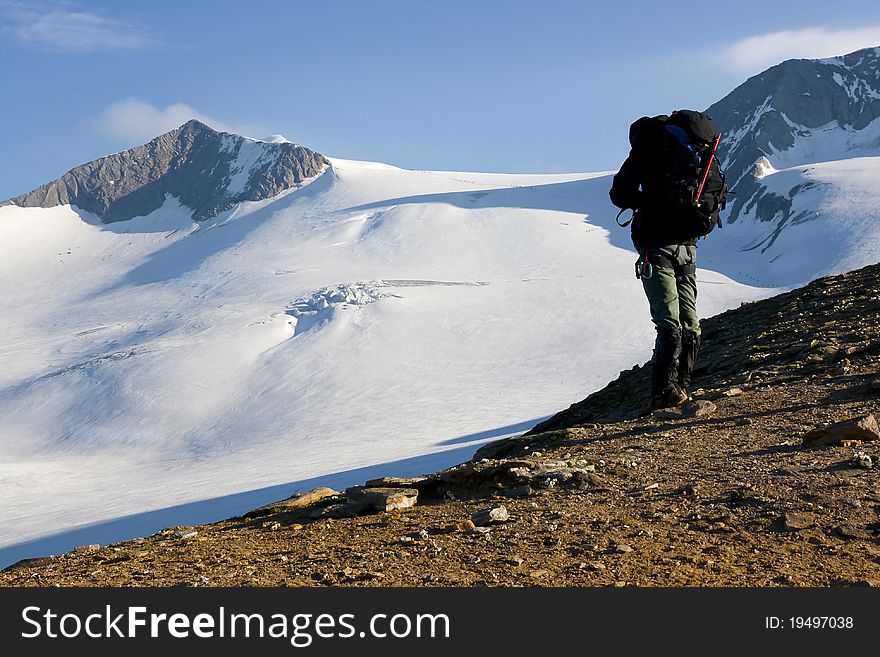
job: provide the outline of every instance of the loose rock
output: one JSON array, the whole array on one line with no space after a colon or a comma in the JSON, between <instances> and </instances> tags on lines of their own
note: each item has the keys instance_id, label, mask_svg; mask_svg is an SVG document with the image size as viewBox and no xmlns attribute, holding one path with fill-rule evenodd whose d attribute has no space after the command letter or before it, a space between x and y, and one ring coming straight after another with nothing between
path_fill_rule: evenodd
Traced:
<instances>
[{"instance_id":1,"label":"loose rock","mask_svg":"<svg viewBox=\"0 0 880 657\"><path fill-rule=\"evenodd\" d=\"M868 415L853 419L836 423L810 431L803 436L802 440L804 447L816 447L837 444L841 444L845 441L873 441L880 440L880 429L874 416L868 413Z\"/></svg>"},{"instance_id":2,"label":"loose rock","mask_svg":"<svg viewBox=\"0 0 880 657\"><path fill-rule=\"evenodd\" d=\"M481 527L473 527L465 531L464 534L470 536L484 536L489 534L491 530L489 527L479 526Z\"/></svg>"},{"instance_id":3,"label":"loose rock","mask_svg":"<svg viewBox=\"0 0 880 657\"><path fill-rule=\"evenodd\" d=\"M365 488L413 488L427 480L426 476L411 478L385 477L369 480L365 483Z\"/></svg>"},{"instance_id":4,"label":"loose rock","mask_svg":"<svg viewBox=\"0 0 880 657\"><path fill-rule=\"evenodd\" d=\"M501 495L512 498L522 498L532 496L534 493L534 489L528 485L521 485L513 488L502 490Z\"/></svg>"},{"instance_id":5,"label":"loose rock","mask_svg":"<svg viewBox=\"0 0 880 657\"><path fill-rule=\"evenodd\" d=\"M283 511L306 508L333 496L341 495L340 493L330 488L324 487L319 487L302 493L298 493L293 495L289 498L260 507L249 513L248 516L256 516Z\"/></svg>"},{"instance_id":6,"label":"loose rock","mask_svg":"<svg viewBox=\"0 0 880 657\"><path fill-rule=\"evenodd\" d=\"M501 505L500 505L479 510L473 514L471 521L478 527L494 523L506 522L509 518L509 513L506 507Z\"/></svg>"},{"instance_id":7,"label":"loose rock","mask_svg":"<svg viewBox=\"0 0 880 657\"><path fill-rule=\"evenodd\" d=\"M709 416L717 410L717 406L712 402L705 400L696 400L673 407L654 411L655 417L666 419L683 419Z\"/></svg>"},{"instance_id":8,"label":"loose rock","mask_svg":"<svg viewBox=\"0 0 880 657\"><path fill-rule=\"evenodd\" d=\"M344 518L351 518L367 510L368 506L359 502L349 502L347 503L335 504L322 509L317 509L312 512L310 516L317 519L324 518L331 518L335 519Z\"/></svg>"},{"instance_id":9,"label":"loose rock","mask_svg":"<svg viewBox=\"0 0 880 657\"><path fill-rule=\"evenodd\" d=\"M800 513L792 512L784 515L777 521L781 529L785 531L800 531L815 526L815 519L813 515L808 513Z\"/></svg>"},{"instance_id":10,"label":"loose rock","mask_svg":"<svg viewBox=\"0 0 880 657\"><path fill-rule=\"evenodd\" d=\"M868 540L872 539L872 535L867 531L851 524L842 524L832 529L832 534L845 538L852 539L864 539Z\"/></svg>"},{"instance_id":11,"label":"loose rock","mask_svg":"<svg viewBox=\"0 0 880 657\"><path fill-rule=\"evenodd\" d=\"M346 489L345 494L350 503L358 503L376 510L385 512L409 508L415 505L418 497L418 490L410 488L369 488L358 486Z\"/></svg>"}]
</instances>

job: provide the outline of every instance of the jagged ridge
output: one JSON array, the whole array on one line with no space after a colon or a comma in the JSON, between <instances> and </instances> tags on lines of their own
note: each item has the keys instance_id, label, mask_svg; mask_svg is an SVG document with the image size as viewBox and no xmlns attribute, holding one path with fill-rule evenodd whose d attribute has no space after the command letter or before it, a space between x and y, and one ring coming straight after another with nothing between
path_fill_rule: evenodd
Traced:
<instances>
[{"instance_id":1,"label":"jagged ridge","mask_svg":"<svg viewBox=\"0 0 880 657\"><path fill-rule=\"evenodd\" d=\"M147 144L86 163L71 170L58 179L3 203L27 207L50 207L69 204L96 215L106 224L146 215L162 206L168 194L190 209L194 220L208 219L243 201L255 201L273 197L321 173L330 164L323 155L289 142L265 142L217 131L198 121L192 120L179 127L154 139Z\"/></svg>"},{"instance_id":2,"label":"jagged ridge","mask_svg":"<svg viewBox=\"0 0 880 657\"><path fill-rule=\"evenodd\" d=\"M753 209L758 220L786 222L791 206L791 193L786 199L772 194L758 194L761 185L751 173L756 162L764 156L777 168L863 154L876 154L878 150L877 131L871 125L880 115L880 48L868 48L835 58L815 60L798 59L785 61L749 79L707 110L724 136L719 151L730 182L735 191L728 219L732 223ZM827 141L832 132L841 149L839 153L828 152ZM817 138L823 141L820 149L811 149L807 143ZM796 153L795 147L799 144L806 147L805 154Z\"/></svg>"}]
</instances>

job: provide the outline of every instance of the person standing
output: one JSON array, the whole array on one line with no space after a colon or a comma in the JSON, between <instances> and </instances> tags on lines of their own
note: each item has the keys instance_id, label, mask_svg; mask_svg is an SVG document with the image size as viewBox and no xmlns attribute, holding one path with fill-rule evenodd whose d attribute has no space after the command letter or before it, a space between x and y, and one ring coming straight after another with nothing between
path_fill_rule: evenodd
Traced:
<instances>
[{"instance_id":1,"label":"person standing","mask_svg":"<svg viewBox=\"0 0 880 657\"><path fill-rule=\"evenodd\" d=\"M688 389L700 347L700 324L697 312L697 284L696 277L697 241L721 223L720 214L726 203L727 186L715 156L720 138L709 115L691 110L678 110L668 116L642 117L631 125L629 137L631 146L629 155L615 176L609 193L612 203L623 211L631 208L634 217L621 226L631 225L631 238L639 254L635 275L640 278L649 303L651 319L657 332L652 361L651 410L679 405L688 399Z\"/></svg>"}]
</instances>

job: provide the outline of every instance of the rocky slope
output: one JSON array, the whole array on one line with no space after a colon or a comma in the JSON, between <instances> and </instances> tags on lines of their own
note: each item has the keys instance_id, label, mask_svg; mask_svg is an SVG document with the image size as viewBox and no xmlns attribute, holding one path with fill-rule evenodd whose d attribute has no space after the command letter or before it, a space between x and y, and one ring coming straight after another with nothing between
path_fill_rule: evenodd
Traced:
<instances>
[{"instance_id":1,"label":"rocky slope","mask_svg":"<svg viewBox=\"0 0 880 657\"><path fill-rule=\"evenodd\" d=\"M645 414L648 367L624 371L616 381L522 436L485 445L469 463L413 480L382 479L340 494L325 490L292 497L244 516L207 526L169 528L149 537L107 546L85 546L65 555L19 563L0 574L0 585L309 586L589 585L794 586L873 585L880 583L880 483L875 465L880 444L874 416L880 411L880 264L849 273L820 279L798 290L723 313L704 322L705 347L695 379L693 402L676 410ZM861 419L861 427L817 434L813 430L847 419Z\"/></svg>"},{"instance_id":2,"label":"rocky slope","mask_svg":"<svg viewBox=\"0 0 880 657\"><path fill-rule=\"evenodd\" d=\"M69 204L96 215L106 224L148 214L162 206L169 194L191 210L194 220L208 219L243 201L256 201L273 197L321 173L330 165L323 155L293 143L259 141L228 133L219 132L196 120L191 120L180 127L154 139L147 144L105 157L74 168L58 179L30 192L8 200L0 205L14 204L23 207L50 207Z\"/></svg>"}]
</instances>

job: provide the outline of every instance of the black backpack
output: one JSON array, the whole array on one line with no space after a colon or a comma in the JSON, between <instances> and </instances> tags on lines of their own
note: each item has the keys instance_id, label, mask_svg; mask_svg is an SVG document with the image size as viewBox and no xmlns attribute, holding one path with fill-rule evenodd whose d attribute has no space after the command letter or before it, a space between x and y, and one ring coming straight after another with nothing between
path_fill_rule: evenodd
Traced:
<instances>
[{"instance_id":1,"label":"black backpack","mask_svg":"<svg viewBox=\"0 0 880 657\"><path fill-rule=\"evenodd\" d=\"M655 184L651 190L654 221L661 215L665 224L668 219L674 225L653 226L651 232L655 233L660 229L669 235L671 242L675 243L708 235L717 226L722 227L720 212L725 208L728 194L728 186L717 161L716 152L720 138L709 115L691 110L678 110L668 116L642 117L630 126L629 137L632 148L654 171ZM640 217L636 216L633 224L634 242L638 237L637 233L646 228L638 225Z\"/></svg>"}]
</instances>

